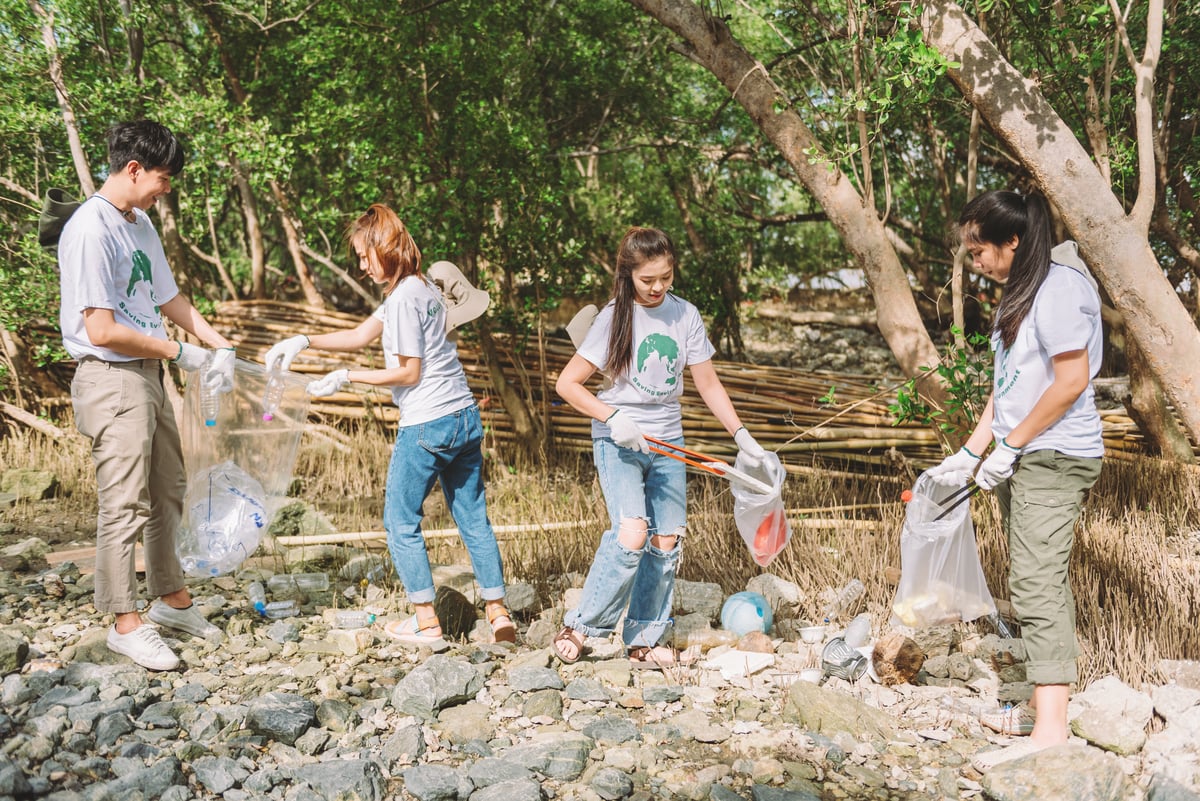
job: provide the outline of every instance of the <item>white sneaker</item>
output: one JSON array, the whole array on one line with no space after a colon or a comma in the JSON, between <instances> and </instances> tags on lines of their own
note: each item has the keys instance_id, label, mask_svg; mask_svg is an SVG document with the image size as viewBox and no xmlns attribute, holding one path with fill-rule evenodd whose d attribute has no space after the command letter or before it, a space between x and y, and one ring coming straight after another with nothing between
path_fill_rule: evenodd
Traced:
<instances>
[{"instance_id":1,"label":"white sneaker","mask_svg":"<svg viewBox=\"0 0 1200 801\"><path fill-rule=\"evenodd\" d=\"M144 623L127 634L118 633L115 626L111 627L107 636L107 645L110 650L124 655L143 667L152 670L164 671L176 669L181 662L177 656L165 643L154 627Z\"/></svg>"},{"instance_id":2,"label":"white sneaker","mask_svg":"<svg viewBox=\"0 0 1200 801\"><path fill-rule=\"evenodd\" d=\"M182 631L213 642L220 642L224 637L223 632L201 615L194 605L184 609L175 609L160 599L152 602L147 617L155 623L170 628Z\"/></svg>"}]
</instances>

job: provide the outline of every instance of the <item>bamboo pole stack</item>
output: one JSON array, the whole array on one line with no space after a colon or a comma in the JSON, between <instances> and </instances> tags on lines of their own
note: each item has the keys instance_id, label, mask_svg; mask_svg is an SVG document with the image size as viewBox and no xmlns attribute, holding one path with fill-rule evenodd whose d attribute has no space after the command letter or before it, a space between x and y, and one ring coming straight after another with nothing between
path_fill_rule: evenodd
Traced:
<instances>
[{"instance_id":1,"label":"bamboo pole stack","mask_svg":"<svg viewBox=\"0 0 1200 801\"><path fill-rule=\"evenodd\" d=\"M742 420L764 447L778 452L789 467L842 465L853 472L894 464L898 455L922 465L938 461L943 450L930 427L911 423L893 425L888 408L902 379L831 373L800 373L794 369L717 361L715 366ZM561 402L553 390L555 379L575 351L565 339L546 339L543 371L533 345L499 336L496 346L506 380L526 386L535 410L547 418L557 447L582 451L590 449L590 422ZM313 334L356 326L361 317L275 301L243 301L220 304L211 320L235 345L242 357L261 361L271 345L294 334ZM318 421L372 419L393 423L399 418L388 391L357 386L351 391L312 401L312 413ZM490 439L501 444L514 439L508 414L499 401L480 353L470 343L459 341L459 355L470 386L478 398ZM689 381L682 400L685 435L691 448L722 456L733 456L736 450L732 440L707 409ZM356 353L336 353L306 349L292 364L292 371L317 377L339 367L382 368L381 352L375 347ZM1105 444L1110 455L1119 458L1142 452L1142 439L1134 423L1122 412L1102 412Z\"/></svg>"}]
</instances>

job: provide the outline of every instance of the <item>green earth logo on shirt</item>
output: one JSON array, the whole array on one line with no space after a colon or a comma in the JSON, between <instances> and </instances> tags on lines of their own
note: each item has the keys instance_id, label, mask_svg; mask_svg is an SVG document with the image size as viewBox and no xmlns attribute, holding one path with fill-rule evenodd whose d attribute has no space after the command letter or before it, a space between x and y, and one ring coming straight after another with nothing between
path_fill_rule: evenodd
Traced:
<instances>
[{"instance_id":1,"label":"green earth logo on shirt","mask_svg":"<svg viewBox=\"0 0 1200 801\"><path fill-rule=\"evenodd\" d=\"M631 378L632 383L642 391L650 395L667 396L673 393L678 383L678 373L676 367L679 362L679 345L675 340L665 334L653 333L644 338L637 348L635 361L636 373Z\"/></svg>"},{"instance_id":2,"label":"green earth logo on shirt","mask_svg":"<svg viewBox=\"0 0 1200 801\"><path fill-rule=\"evenodd\" d=\"M133 297L136 291L136 284L143 280L152 285L151 264L149 257L142 250L135 250L132 255L132 269L128 285L126 291L127 297Z\"/></svg>"}]
</instances>

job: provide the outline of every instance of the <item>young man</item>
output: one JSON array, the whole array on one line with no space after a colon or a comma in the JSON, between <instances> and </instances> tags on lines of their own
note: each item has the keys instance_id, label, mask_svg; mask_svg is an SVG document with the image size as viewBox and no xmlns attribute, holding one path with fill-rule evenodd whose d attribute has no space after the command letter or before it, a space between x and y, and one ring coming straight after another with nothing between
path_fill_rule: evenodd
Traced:
<instances>
[{"instance_id":1,"label":"young man","mask_svg":"<svg viewBox=\"0 0 1200 801\"><path fill-rule=\"evenodd\" d=\"M77 209L63 228L58 253L61 275L60 323L66 351L79 362L71 390L77 428L92 441L99 504L94 604L99 612L116 614L106 641L109 648L152 670L176 669L179 659L138 613L134 549L140 535L144 540L147 591L157 598L147 616L153 622L202 637L219 640L221 632L193 608L175 547L186 485L180 439L171 404L165 394L163 360L169 359L188 372L202 370L211 351L166 337L163 316L213 348L211 367L197 375L224 392L233 387L234 349L178 291L157 233L146 212L171 188L171 178L184 167L184 149L171 131L159 123L143 120L115 125L108 133L109 174L100 190Z\"/></svg>"}]
</instances>

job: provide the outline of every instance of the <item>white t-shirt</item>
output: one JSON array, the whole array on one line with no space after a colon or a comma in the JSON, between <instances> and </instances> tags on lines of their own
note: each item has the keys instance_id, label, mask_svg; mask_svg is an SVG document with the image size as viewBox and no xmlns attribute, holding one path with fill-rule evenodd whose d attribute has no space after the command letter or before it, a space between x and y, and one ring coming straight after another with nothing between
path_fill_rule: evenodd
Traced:
<instances>
[{"instance_id":1,"label":"white t-shirt","mask_svg":"<svg viewBox=\"0 0 1200 801\"><path fill-rule=\"evenodd\" d=\"M1006 436L1026 417L1054 380L1052 357L1066 352L1087 349L1090 378L1096 377L1101 365L1103 346L1099 295L1086 276L1071 267L1052 262L1049 273L1039 289L1030 312L1022 322L1011 349L1004 349L998 334L993 334L992 344L994 351L993 433L997 438ZM1071 456L1098 457L1103 455L1102 424L1095 406L1093 388L1090 383L1063 416L1025 446L1024 452L1052 449Z\"/></svg>"},{"instance_id":2,"label":"white t-shirt","mask_svg":"<svg viewBox=\"0 0 1200 801\"><path fill-rule=\"evenodd\" d=\"M112 204L102 197L95 195L79 207L64 226L58 249L61 288L60 325L66 350L75 359L91 356L108 361L130 361L136 358L91 344L84 325L83 312L89 308L111 309L117 323L154 338L168 339L159 307L178 295L178 289L166 259L160 239L149 217L141 209L135 209L136 222L129 223Z\"/></svg>"},{"instance_id":3,"label":"white t-shirt","mask_svg":"<svg viewBox=\"0 0 1200 801\"><path fill-rule=\"evenodd\" d=\"M708 339L703 321L696 307L669 292L657 307L633 306L633 357L627 371L610 386L596 394L600 400L629 414L645 435L661 439L682 437L680 398L683 392L684 367L711 360L715 350ZM599 313L578 351L579 355L598 368L603 370L607 362L609 338L615 305L610 301ZM592 426L593 438L610 437L608 425L594 420Z\"/></svg>"},{"instance_id":4,"label":"white t-shirt","mask_svg":"<svg viewBox=\"0 0 1200 801\"><path fill-rule=\"evenodd\" d=\"M387 368L399 366L398 356L421 358L421 376L415 385L392 387L392 397L401 414L399 425L403 427L427 422L471 406L474 400L458 358L456 344L446 337L446 306L439 291L422 277L413 275L402 280L372 315L383 323L382 343Z\"/></svg>"}]
</instances>

